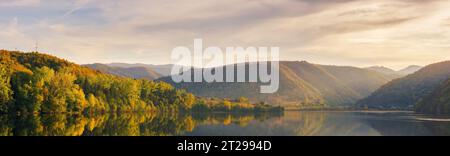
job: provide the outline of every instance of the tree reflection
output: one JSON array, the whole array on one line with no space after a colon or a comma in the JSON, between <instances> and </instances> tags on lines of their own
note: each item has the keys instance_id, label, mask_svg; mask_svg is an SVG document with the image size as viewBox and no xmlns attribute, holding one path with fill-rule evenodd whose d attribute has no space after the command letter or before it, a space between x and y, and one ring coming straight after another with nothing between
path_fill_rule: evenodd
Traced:
<instances>
[{"instance_id":1,"label":"tree reflection","mask_svg":"<svg viewBox=\"0 0 450 156\"><path fill-rule=\"evenodd\" d=\"M183 135L184 133L193 131L197 126L207 124L221 124L225 125L234 124L242 126L246 126L250 122L254 120L267 120L274 116L279 116L283 114L263 113L246 113L242 114L232 113L195 113L197 114L186 113L110 113L104 114L74 115L66 114L29 115L0 115L0 135L3 136L160 136Z\"/></svg>"}]
</instances>

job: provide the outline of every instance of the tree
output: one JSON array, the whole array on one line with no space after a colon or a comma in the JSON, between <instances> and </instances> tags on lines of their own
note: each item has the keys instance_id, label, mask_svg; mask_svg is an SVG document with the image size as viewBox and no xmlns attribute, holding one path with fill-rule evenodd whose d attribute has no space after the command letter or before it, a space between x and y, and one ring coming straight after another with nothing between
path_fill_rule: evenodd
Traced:
<instances>
[{"instance_id":1,"label":"tree","mask_svg":"<svg viewBox=\"0 0 450 156\"><path fill-rule=\"evenodd\" d=\"M40 107L43 102L44 82L38 78L41 75L32 73L22 72L17 72L13 74L12 81L12 87L14 91L14 97L15 101L14 105L10 107L10 110L15 111L27 113L36 113L40 111Z\"/></svg>"},{"instance_id":2,"label":"tree","mask_svg":"<svg viewBox=\"0 0 450 156\"><path fill-rule=\"evenodd\" d=\"M195 102L196 102L196 98L193 94L189 93L187 93L185 99L186 97L185 101L184 106L185 104L185 108L190 109L191 109Z\"/></svg>"},{"instance_id":3,"label":"tree","mask_svg":"<svg viewBox=\"0 0 450 156\"><path fill-rule=\"evenodd\" d=\"M57 73L53 76L46 79L49 82L45 82L45 88L44 97L46 98L44 103L42 106L42 112L78 112L83 111L87 104L83 90L76 84L73 83L76 79L75 75L69 73L70 69L65 69ZM54 71L46 67L37 69L37 71ZM49 77L51 74L48 74Z\"/></svg>"},{"instance_id":4,"label":"tree","mask_svg":"<svg viewBox=\"0 0 450 156\"><path fill-rule=\"evenodd\" d=\"M12 92L10 82L11 75L10 77L10 72L6 66L2 64L0 64L0 112L5 112L9 111L7 109L11 103L13 98L12 97Z\"/></svg>"},{"instance_id":5,"label":"tree","mask_svg":"<svg viewBox=\"0 0 450 156\"><path fill-rule=\"evenodd\" d=\"M226 100L224 100L223 103L225 109L227 110L231 110L232 108L232 103L230 101Z\"/></svg>"},{"instance_id":6,"label":"tree","mask_svg":"<svg viewBox=\"0 0 450 156\"><path fill-rule=\"evenodd\" d=\"M249 103L249 99L245 97L240 97L239 99L239 103L244 104Z\"/></svg>"},{"instance_id":7,"label":"tree","mask_svg":"<svg viewBox=\"0 0 450 156\"><path fill-rule=\"evenodd\" d=\"M195 96L193 94L189 93L188 94L185 90L182 90L178 91L179 96L178 94L177 98L179 102L180 100L179 105L183 106L181 107L186 110L191 109L194 104L196 100Z\"/></svg>"}]
</instances>

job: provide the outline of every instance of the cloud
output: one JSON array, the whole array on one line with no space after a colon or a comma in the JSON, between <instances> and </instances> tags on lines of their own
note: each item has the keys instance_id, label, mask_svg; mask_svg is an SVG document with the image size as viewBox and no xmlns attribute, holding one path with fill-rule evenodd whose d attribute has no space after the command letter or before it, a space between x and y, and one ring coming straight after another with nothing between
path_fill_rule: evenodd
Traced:
<instances>
[{"instance_id":1,"label":"cloud","mask_svg":"<svg viewBox=\"0 0 450 156\"><path fill-rule=\"evenodd\" d=\"M24 50L28 51L31 50L33 44L34 46L34 41L28 35L24 33L17 17L10 19L12 20L5 24L0 24L0 29L3 31L0 31L0 45L2 48L11 49ZM26 47L27 44L30 47Z\"/></svg>"},{"instance_id":2,"label":"cloud","mask_svg":"<svg viewBox=\"0 0 450 156\"><path fill-rule=\"evenodd\" d=\"M93 1L91 0L75 0L74 2L73 0L73 5L71 9L68 11L64 13L63 17L66 17L78 10L79 10L91 2Z\"/></svg>"},{"instance_id":3,"label":"cloud","mask_svg":"<svg viewBox=\"0 0 450 156\"><path fill-rule=\"evenodd\" d=\"M33 6L37 6L40 2L40 0L0 0L0 7L16 7Z\"/></svg>"},{"instance_id":4,"label":"cloud","mask_svg":"<svg viewBox=\"0 0 450 156\"><path fill-rule=\"evenodd\" d=\"M368 66L376 64L398 68L412 64L424 65L432 62L450 58L450 53L446 52L450 37L450 2L441 0L268 0L231 0L221 1L175 0L169 3L165 0L135 0L131 1L113 0L82 0L72 1L28 0L10 1L0 0L0 7L14 7L14 9L0 9L0 21L7 24L0 25L6 31L0 32L1 48L22 47L27 50L33 42L38 41L43 51L81 63L106 62L137 62L157 64L169 63L170 51L177 46L192 46L194 38L203 38L206 46L279 46L281 50L281 58L289 60L306 60L318 63L346 65Z\"/></svg>"},{"instance_id":5,"label":"cloud","mask_svg":"<svg viewBox=\"0 0 450 156\"><path fill-rule=\"evenodd\" d=\"M258 42L261 38L265 38L265 42L278 43L284 49L283 58L288 59L304 59L319 63L332 64L366 66L372 64L378 64L385 65L396 68L400 68L408 64L419 64L424 65L445 59L450 59L449 55L444 48L449 46L446 42L450 39L448 28L442 27L439 23L449 15L448 9L449 5L446 1L438 1L419 2L411 1L353 1L347 3L334 5L333 8L329 8L313 14L269 21L258 28L253 27L246 32L236 36L236 38L246 38L251 42ZM264 31L269 32L278 32L274 35L260 37L263 35L253 36L256 34L263 34Z\"/></svg>"}]
</instances>

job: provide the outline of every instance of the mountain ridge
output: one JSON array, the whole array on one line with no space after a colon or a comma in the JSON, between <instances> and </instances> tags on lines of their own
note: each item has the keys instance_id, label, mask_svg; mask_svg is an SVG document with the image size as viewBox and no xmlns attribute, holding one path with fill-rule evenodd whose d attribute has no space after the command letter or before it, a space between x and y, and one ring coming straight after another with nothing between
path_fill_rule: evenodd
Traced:
<instances>
[{"instance_id":1,"label":"mountain ridge","mask_svg":"<svg viewBox=\"0 0 450 156\"><path fill-rule=\"evenodd\" d=\"M139 67L143 67L151 69L158 73L159 75L163 76L167 76L171 75L171 69L176 65L172 64L166 64L158 65L139 63L122 63L114 62L116 63L111 63L103 64L112 67L128 68Z\"/></svg>"},{"instance_id":2,"label":"mountain ridge","mask_svg":"<svg viewBox=\"0 0 450 156\"><path fill-rule=\"evenodd\" d=\"M369 95L373 91L377 89L382 85L393 79L393 77L377 72L361 68L345 66L322 65L314 64L304 61L280 61L280 88L277 93L271 94L260 94L259 89L260 83L221 83L217 82L209 83L174 83L170 77L163 77L157 80L168 82L178 88L186 90L200 96L208 96L228 98L235 98L239 96L245 96L252 100L265 102L274 105L309 107L315 107L327 105L334 107L339 107L343 106L347 107L355 103L357 100ZM225 65L220 68L225 68Z\"/></svg>"},{"instance_id":3,"label":"mountain ridge","mask_svg":"<svg viewBox=\"0 0 450 156\"><path fill-rule=\"evenodd\" d=\"M412 110L417 102L429 94L435 89L442 83L450 77L450 61L443 61L426 66L414 73L398 79L396 79L384 85L369 96L357 102L358 107L363 107L379 109L405 109Z\"/></svg>"},{"instance_id":4,"label":"mountain ridge","mask_svg":"<svg viewBox=\"0 0 450 156\"><path fill-rule=\"evenodd\" d=\"M106 73L115 75L120 76L133 78L137 79L141 79L154 80L163 76L158 73L151 68L142 66L130 67L125 68L123 67L113 67L103 64L96 63L94 64L88 64L82 65L90 68L96 70Z\"/></svg>"},{"instance_id":5,"label":"mountain ridge","mask_svg":"<svg viewBox=\"0 0 450 156\"><path fill-rule=\"evenodd\" d=\"M390 68L383 66L374 66L364 68L367 69L383 73L387 75L389 75L395 78L398 78L403 77L407 75L412 74L416 72L422 68L421 66L415 65L411 65L409 66L399 70L394 70Z\"/></svg>"}]
</instances>

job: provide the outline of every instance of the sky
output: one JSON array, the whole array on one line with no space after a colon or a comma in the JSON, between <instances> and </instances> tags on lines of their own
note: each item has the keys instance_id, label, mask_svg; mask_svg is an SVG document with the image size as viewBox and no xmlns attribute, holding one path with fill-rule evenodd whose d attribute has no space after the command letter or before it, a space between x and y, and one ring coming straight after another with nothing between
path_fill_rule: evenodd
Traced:
<instances>
[{"instance_id":1,"label":"sky","mask_svg":"<svg viewBox=\"0 0 450 156\"><path fill-rule=\"evenodd\" d=\"M318 64L341 65L364 67L376 65L399 69L412 65L425 65L450 59L450 1L446 0L207 0L128 0L0 0L0 49L27 51L33 51L37 42L39 51L61 57L79 64L120 62L131 63L162 64L171 63L170 55L173 48L180 46L192 46L194 38L202 38L205 47L214 46L224 48L230 46L254 47L265 46L280 46L280 59L293 61L302 60Z\"/></svg>"}]
</instances>

